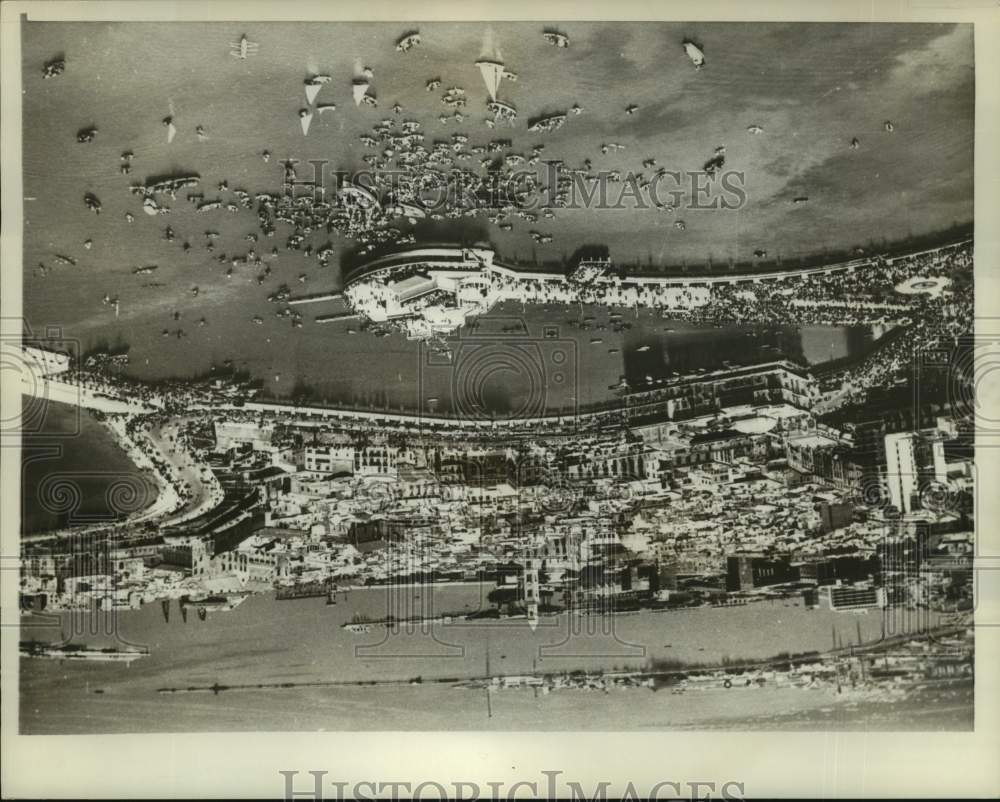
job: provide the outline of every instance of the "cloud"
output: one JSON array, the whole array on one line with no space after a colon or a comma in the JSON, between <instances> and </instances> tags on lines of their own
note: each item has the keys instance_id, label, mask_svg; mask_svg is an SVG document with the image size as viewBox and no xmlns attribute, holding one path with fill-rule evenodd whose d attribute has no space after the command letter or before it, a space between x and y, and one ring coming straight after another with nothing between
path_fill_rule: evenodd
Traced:
<instances>
[{"instance_id":1,"label":"cloud","mask_svg":"<svg viewBox=\"0 0 1000 802\"><path fill-rule=\"evenodd\" d=\"M895 63L888 76L887 87L890 91L901 91L912 97L945 91L972 78L974 71L974 53L973 26L969 24L956 24L951 29L932 40L923 48L907 50L897 55Z\"/></svg>"}]
</instances>

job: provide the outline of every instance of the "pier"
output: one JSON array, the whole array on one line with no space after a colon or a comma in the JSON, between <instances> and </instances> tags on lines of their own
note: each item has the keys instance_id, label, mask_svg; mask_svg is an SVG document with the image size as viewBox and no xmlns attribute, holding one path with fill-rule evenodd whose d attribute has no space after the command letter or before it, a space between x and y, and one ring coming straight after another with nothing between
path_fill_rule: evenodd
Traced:
<instances>
[{"instance_id":1,"label":"pier","mask_svg":"<svg viewBox=\"0 0 1000 802\"><path fill-rule=\"evenodd\" d=\"M328 292L288 299L287 301L288 305L301 305L331 301L341 299L344 295L338 291L336 292Z\"/></svg>"},{"instance_id":2,"label":"pier","mask_svg":"<svg viewBox=\"0 0 1000 802\"><path fill-rule=\"evenodd\" d=\"M360 317L359 313L347 312L340 312L323 315L319 315L314 318L315 323L323 323L334 322L340 320L345 320L356 319Z\"/></svg>"}]
</instances>

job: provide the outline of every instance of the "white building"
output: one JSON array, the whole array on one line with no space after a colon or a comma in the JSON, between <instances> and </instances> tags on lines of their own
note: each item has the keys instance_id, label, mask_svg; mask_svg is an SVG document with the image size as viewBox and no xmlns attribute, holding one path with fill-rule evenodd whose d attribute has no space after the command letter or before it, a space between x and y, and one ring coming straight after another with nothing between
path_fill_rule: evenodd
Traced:
<instances>
[{"instance_id":1,"label":"white building","mask_svg":"<svg viewBox=\"0 0 1000 802\"><path fill-rule=\"evenodd\" d=\"M941 483L949 483L949 469L946 459L943 436L936 432L906 432L885 435L887 486L891 503L905 515L919 508L919 494L921 487L921 477Z\"/></svg>"},{"instance_id":2,"label":"white building","mask_svg":"<svg viewBox=\"0 0 1000 802\"><path fill-rule=\"evenodd\" d=\"M913 497L917 491L917 466L914 445L916 434L911 432L885 435L885 445L887 464L887 486L890 502L903 513L910 513L913 508Z\"/></svg>"},{"instance_id":3,"label":"white building","mask_svg":"<svg viewBox=\"0 0 1000 802\"><path fill-rule=\"evenodd\" d=\"M325 445L327 446L310 446L305 449L304 461L305 470L324 473L339 473L344 472L353 473L355 466L355 448L351 446Z\"/></svg>"}]
</instances>

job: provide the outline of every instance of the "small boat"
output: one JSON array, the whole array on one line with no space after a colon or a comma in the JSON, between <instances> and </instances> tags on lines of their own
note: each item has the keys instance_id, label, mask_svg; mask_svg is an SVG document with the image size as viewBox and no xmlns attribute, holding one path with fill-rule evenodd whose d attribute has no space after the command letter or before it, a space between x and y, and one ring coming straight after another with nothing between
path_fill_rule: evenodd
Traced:
<instances>
[{"instance_id":1,"label":"small boat","mask_svg":"<svg viewBox=\"0 0 1000 802\"><path fill-rule=\"evenodd\" d=\"M346 624L342 627L348 631L357 634L368 633L372 631L372 626L365 624Z\"/></svg>"},{"instance_id":2,"label":"small boat","mask_svg":"<svg viewBox=\"0 0 1000 802\"><path fill-rule=\"evenodd\" d=\"M505 66L502 61L490 59L481 59L475 63L479 68L491 100L495 102L497 98L497 93L504 74Z\"/></svg>"},{"instance_id":3,"label":"small boat","mask_svg":"<svg viewBox=\"0 0 1000 802\"><path fill-rule=\"evenodd\" d=\"M170 209L162 206L151 196L147 196L143 202L143 210L147 215L154 216L162 214L169 213Z\"/></svg>"},{"instance_id":4,"label":"small boat","mask_svg":"<svg viewBox=\"0 0 1000 802\"><path fill-rule=\"evenodd\" d=\"M413 47L421 43L421 38L418 30L412 30L402 35L397 41L396 46L396 50L400 52L406 52Z\"/></svg>"},{"instance_id":5,"label":"small boat","mask_svg":"<svg viewBox=\"0 0 1000 802\"><path fill-rule=\"evenodd\" d=\"M315 100L319 92L322 87L322 83L317 81L313 78L305 79L305 95L308 103L312 104Z\"/></svg>"},{"instance_id":6,"label":"small boat","mask_svg":"<svg viewBox=\"0 0 1000 802\"><path fill-rule=\"evenodd\" d=\"M300 109L299 114L303 135L307 135L313 115L308 109Z\"/></svg>"},{"instance_id":7,"label":"small boat","mask_svg":"<svg viewBox=\"0 0 1000 802\"><path fill-rule=\"evenodd\" d=\"M257 54L258 43L249 41L244 33L238 42L230 43L230 55L239 59L244 60L249 56Z\"/></svg>"},{"instance_id":8,"label":"small boat","mask_svg":"<svg viewBox=\"0 0 1000 802\"><path fill-rule=\"evenodd\" d=\"M62 74L65 68L65 59L58 57L45 63L43 70L43 78L48 79Z\"/></svg>"},{"instance_id":9,"label":"small boat","mask_svg":"<svg viewBox=\"0 0 1000 802\"><path fill-rule=\"evenodd\" d=\"M542 35L545 41L559 48L568 48L570 41L568 36L554 29L545 29Z\"/></svg>"},{"instance_id":10,"label":"small boat","mask_svg":"<svg viewBox=\"0 0 1000 802\"><path fill-rule=\"evenodd\" d=\"M705 65L705 56L701 47L690 39L685 39L682 44L687 55L698 71Z\"/></svg>"},{"instance_id":11,"label":"small boat","mask_svg":"<svg viewBox=\"0 0 1000 802\"><path fill-rule=\"evenodd\" d=\"M370 83L367 78L357 78L353 80L352 87L353 96L355 104L359 107L364 100L370 87Z\"/></svg>"},{"instance_id":12,"label":"small boat","mask_svg":"<svg viewBox=\"0 0 1000 802\"><path fill-rule=\"evenodd\" d=\"M561 128L566 119L566 114L553 114L531 121L529 124L528 130L532 132L550 132Z\"/></svg>"}]
</instances>

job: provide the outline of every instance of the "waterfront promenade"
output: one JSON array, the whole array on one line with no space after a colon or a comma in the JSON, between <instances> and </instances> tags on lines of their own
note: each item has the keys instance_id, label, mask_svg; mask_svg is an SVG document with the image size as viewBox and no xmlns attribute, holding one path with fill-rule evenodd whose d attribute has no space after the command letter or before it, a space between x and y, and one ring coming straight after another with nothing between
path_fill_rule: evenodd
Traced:
<instances>
[{"instance_id":1,"label":"waterfront promenade","mask_svg":"<svg viewBox=\"0 0 1000 802\"><path fill-rule=\"evenodd\" d=\"M835 263L784 269L771 266L747 271L686 272L668 275L626 274L606 258L581 260L571 271L502 265L491 248L422 247L385 255L347 271L342 295L350 308L368 322L402 332L411 339L430 341L446 336L504 302L575 305L598 304L609 308L654 309L695 320L772 323L785 318L815 323L851 324L905 320L923 307L924 298L899 291L900 282L971 264L970 241L965 240L899 257L877 254Z\"/></svg>"},{"instance_id":2,"label":"waterfront promenade","mask_svg":"<svg viewBox=\"0 0 1000 802\"><path fill-rule=\"evenodd\" d=\"M51 377L27 377L22 374L22 394L32 397L42 402L51 402L68 404L77 407L109 414L147 414L162 406L162 402L145 402L118 396L113 396L106 393L83 385Z\"/></svg>"}]
</instances>

